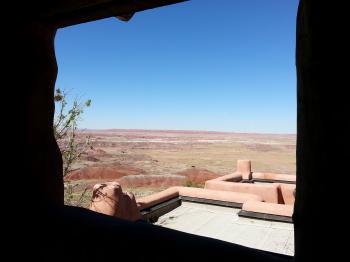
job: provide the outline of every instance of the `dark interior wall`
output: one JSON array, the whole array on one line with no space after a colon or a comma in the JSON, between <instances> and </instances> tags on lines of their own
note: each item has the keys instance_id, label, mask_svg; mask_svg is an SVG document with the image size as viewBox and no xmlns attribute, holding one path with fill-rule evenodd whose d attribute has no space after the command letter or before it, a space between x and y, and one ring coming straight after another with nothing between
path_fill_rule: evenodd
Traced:
<instances>
[{"instance_id":1,"label":"dark interior wall","mask_svg":"<svg viewBox=\"0 0 350 262\"><path fill-rule=\"evenodd\" d=\"M24 193L28 193L35 201L37 206L46 205L63 205L63 189L62 160L61 155L53 134L54 99L53 101L55 83L57 74L57 66L54 47L54 40L56 29L44 23L28 20L24 28L22 26L23 41L21 45L21 54L22 52L20 67L23 71L22 75L16 77L27 80L20 89L24 91L25 103L24 111L26 121L25 130L26 142L23 153L27 158L25 163L27 163L25 173L21 174L25 188Z\"/></svg>"},{"instance_id":2,"label":"dark interior wall","mask_svg":"<svg viewBox=\"0 0 350 262\"><path fill-rule=\"evenodd\" d=\"M342 65L338 60L344 60L349 46L344 45L347 31L342 10L346 10L345 6L338 5L330 1L313 1L301 0L299 7L297 22L296 53L297 77L297 186L295 208L293 217L295 228L295 255L296 261L312 261L332 259L339 259L344 253L342 237L348 237L343 233L348 224L344 220L345 211L349 198L345 193L349 191L346 174L347 166L346 152L348 144L349 128L349 114L347 109L348 97L345 93L345 88L348 81L344 78L346 65Z\"/></svg>"}]
</instances>

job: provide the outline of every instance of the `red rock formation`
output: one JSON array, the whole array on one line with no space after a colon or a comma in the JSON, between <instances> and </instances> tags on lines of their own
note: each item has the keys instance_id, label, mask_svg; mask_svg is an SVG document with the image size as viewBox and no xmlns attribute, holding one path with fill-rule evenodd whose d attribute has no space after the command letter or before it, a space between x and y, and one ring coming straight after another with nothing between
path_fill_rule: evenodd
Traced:
<instances>
[{"instance_id":1,"label":"red rock formation","mask_svg":"<svg viewBox=\"0 0 350 262\"><path fill-rule=\"evenodd\" d=\"M205 183L205 181L219 177L219 175L211 171L204 169L197 168L193 167L194 168L187 169L183 171L176 173L179 175L184 176L186 177L188 181L199 183Z\"/></svg>"},{"instance_id":2,"label":"red rock formation","mask_svg":"<svg viewBox=\"0 0 350 262\"><path fill-rule=\"evenodd\" d=\"M141 219L141 215L139 211L133 194L128 192L123 193L122 188L119 183L113 182L107 182L109 183L96 184L93 189L93 193L92 202L90 206L90 210L104 214L116 217L133 221Z\"/></svg>"},{"instance_id":3,"label":"red rock formation","mask_svg":"<svg viewBox=\"0 0 350 262\"><path fill-rule=\"evenodd\" d=\"M136 175L145 173L145 171L141 169L133 167L126 165L117 165L113 166L101 167L97 166L93 167L88 167L75 171L74 171L67 176L67 180L93 180L91 179L97 180L116 179L129 175Z\"/></svg>"},{"instance_id":4,"label":"red rock formation","mask_svg":"<svg viewBox=\"0 0 350 262\"><path fill-rule=\"evenodd\" d=\"M183 176L175 175L140 175L134 176L136 175L131 175L129 176L125 176L119 179L118 180L118 184L119 183L124 187L158 187L179 186L184 185L187 180L187 178Z\"/></svg>"}]
</instances>

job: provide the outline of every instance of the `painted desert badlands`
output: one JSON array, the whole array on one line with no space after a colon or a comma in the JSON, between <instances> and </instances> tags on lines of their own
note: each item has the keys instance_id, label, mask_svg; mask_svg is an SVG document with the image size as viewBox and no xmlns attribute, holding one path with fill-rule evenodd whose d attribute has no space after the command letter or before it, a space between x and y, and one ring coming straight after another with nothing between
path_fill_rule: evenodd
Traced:
<instances>
[{"instance_id":1,"label":"painted desert badlands","mask_svg":"<svg viewBox=\"0 0 350 262\"><path fill-rule=\"evenodd\" d=\"M229 174L236 170L237 159L249 159L252 163L252 169L256 171L288 174L295 175L295 135L261 134L232 133L197 131L170 131L148 130L114 130L89 130L82 132L82 136L91 135L93 148L87 151L80 160L73 167L73 171L67 178L80 185L75 189L80 190L86 187L91 188L95 183L110 181L118 181L126 189L134 193L136 197L150 194L172 186L186 186L203 187L206 180Z\"/></svg>"}]
</instances>

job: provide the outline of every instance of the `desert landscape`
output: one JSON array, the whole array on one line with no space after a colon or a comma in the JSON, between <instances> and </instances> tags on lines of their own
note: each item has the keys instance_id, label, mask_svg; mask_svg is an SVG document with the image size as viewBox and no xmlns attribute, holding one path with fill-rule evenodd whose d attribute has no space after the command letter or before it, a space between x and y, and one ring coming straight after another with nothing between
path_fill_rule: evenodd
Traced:
<instances>
[{"instance_id":1,"label":"desert landscape","mask_svg":"<svg viewBox=\"0 0 350 262\"><path fill-rule=\"evenodd\" d=\"M295 134L264 134L194 131L145 130L108 129L110 130L85 130L78 133L81 137L90 136L92 141L90 149L74 164L72 172L65 179L76 185L74 191L77 198L85 190L86 203L82 205L88 205L92 186L97 183L108 181L118 181L125 191L133 192L136 197L144 196L163 190L168 187L176 185L198 187L202 187L205 180L232 173L236 168L237 159L250 159L252 163L252 170L259 172L269 172L290 174L295 175L296 167L295 162L296 138Z\"/></svg>"}]
</instances>

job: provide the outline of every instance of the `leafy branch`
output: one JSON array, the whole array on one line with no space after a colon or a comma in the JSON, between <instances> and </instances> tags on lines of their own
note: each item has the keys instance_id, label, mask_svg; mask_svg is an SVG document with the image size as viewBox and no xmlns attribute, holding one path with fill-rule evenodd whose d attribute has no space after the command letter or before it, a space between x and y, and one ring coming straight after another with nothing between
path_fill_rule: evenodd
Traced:
<instances>
[{"instance_id":1,"label":"leafy branch","mask_svg":"<svg viewBox=\"0 0 350 262\"><path fill-rule=\"evenodd\" d=\"M62 154L63 166L63 173L65 192L65 204L72 205L81 206L87 193L87 188L82 192L78 200L74 202L75 191L78 184L74 184L66 180L67 175L72 171L72 166L88 149L92 149L91 137L82 135L78 128L78 124L81 119L81 116L84 112L85 108L91 106L91 100L89 99L82 103L75 99L70 108L67 99L68 93L57 88L55 91L54 99L56 108L53 127L55 138Z\"/></svg>"}]
</instances>

